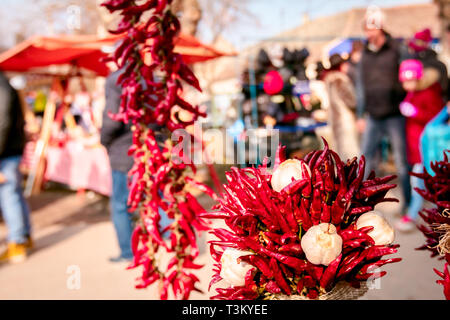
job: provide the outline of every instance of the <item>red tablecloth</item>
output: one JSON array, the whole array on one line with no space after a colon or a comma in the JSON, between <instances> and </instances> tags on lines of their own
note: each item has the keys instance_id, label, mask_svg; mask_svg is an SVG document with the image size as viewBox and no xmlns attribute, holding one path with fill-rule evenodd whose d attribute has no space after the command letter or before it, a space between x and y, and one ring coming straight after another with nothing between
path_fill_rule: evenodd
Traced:
<instances>
[{"instance_id":1,"label":"red tablecloth","mask_svg":"<svg viewBox=\"0 0 450 320\"><path fill-rule=\"evenodd\" d=\"M104 147L100 146L92 147L84 147L81 143L74 141L70 141L63 147L48 146L46 155L47 165L45 175L45 180L53 181L65 184L74 189L85 189L92 190L101 194L109 196L111 193L112 186L110 165L107 153Z\"/></svg>"}]
</instances>

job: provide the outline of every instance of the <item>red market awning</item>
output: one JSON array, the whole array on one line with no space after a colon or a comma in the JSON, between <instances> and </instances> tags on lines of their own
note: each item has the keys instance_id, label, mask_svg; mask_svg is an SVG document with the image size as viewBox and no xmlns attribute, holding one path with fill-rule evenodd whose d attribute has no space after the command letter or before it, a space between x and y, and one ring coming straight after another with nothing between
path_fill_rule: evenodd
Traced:
<instances>
[{"instance_id":1,"label":"red market awning","mask_svg":"<svg viewBox=\"0 0 450 320\"><path fill-rule=\"evenodd\" d=\"M233 56L237 54L233 52L231 53L225 53L215 49L215 48L202 43L196 38L192 36L181 34L175 40L175 46L174 51L182 55L183 59L185 63L189 64L206 61L224 56Z\"/></svg>"},{"instance_id":2,"label":"red market awning","mask_svg":"<svg viewBox=\"0 0 450 320\"><path fill-rule=\"evenodd\" d=\"M18 71L20 72L31 71L36 68L40 68L55 65L72 65L93 71L99 75L106 76L109 71L106 65L100 62L101 58L107 55L102 51L102 47L112 45L111 38L101 39L95 36L87 35L78 35L74 36L64 35L56 37L35 36L19 44L0 55L0 69L6 71Z\"/></svg>"},{"instance_id":3,"label":"red market awning","mask_svg":"<svg viewBox=\"0 0 450 320\"><path fill-rule=\"evenodd\" d=\"M0 54L0 70L6 71L31 72L37 68L47 67L53 65L70 65L89 70L101 76L106 76L109 72L107 65L100 60L108 55L103 49L108 46L113 46L115 42L121 39L124 35L112 36L102 38L92 35L62 35L57 37L35 36ZM183 56L183 60L188 64L205 61L227 55L235 55L235 53L229 54L223 53L213 48L202 43L194 37L186 35L179 35L175 41L175 51L179 53Z\"/></svg>"}]
</instances>

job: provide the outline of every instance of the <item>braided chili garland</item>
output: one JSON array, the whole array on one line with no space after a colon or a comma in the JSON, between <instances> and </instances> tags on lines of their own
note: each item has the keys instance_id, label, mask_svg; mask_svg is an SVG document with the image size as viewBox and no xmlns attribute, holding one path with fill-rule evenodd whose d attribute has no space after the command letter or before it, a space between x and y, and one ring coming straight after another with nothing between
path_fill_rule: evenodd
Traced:
<instances>
[{"instance_id":1,"label":"braided chili garland","mask_svg":"<svg viewBox=\"0 0 450 320\"><path fill-rule=\"evenodd\" d=\"M450 300L450 274L449 270L450 266L450 162L447 154L450 150L444 152L444 159L441 161L432 162L430 166L435 175L429 174L425 169L423 174L411 173L411 174L424 180L425 190L416 188L415 190L427 200L435 204L435 207L428 209L424 209L419 213L425 223L417 227L426 236L426 243L417 250L427 250L431 251L431 257L440 256L444 257L446 261L444 268L444 272L434 269L435 273L443 279L436 282L444 286L444 294L447 300Z\"/></svg>"},{"instance_id":2,"label":"braided chili garland","mask_svg":"<svg viewBox=\"0 0 450 320\"><path fill-rule=\"evenodd\" d=\"M212 299L269 299L277 294L294 295L302 295L312 299L331 290L338 281L345 280L357 288L361 281L384 276L387 271L373 272L384 264L398 262L401 258L394 258L381 260L383 256L396 253L399 245L375 245L373 239L368 234L374 227L356 228L356 222L359 216L374 209L375 205L381 202L398 200L386 197L387 192L396 185L387 183L396 176L377 178L372 171L367 180L363 180L365 165L364 156L359 161L355 158L344 163L334 151L328 149L326 141L324 151L312 151L303 159L309 167L311 173L298 180L294 180L279 192L275 191L271 182L272 174L268 173L266 164L256 168L233 169L226 174L228 184L224 186L225 192L215 207L218 211L202 214L205 218L222 219L228 228L215 229L210 232L219 239L210 242L210 250L212 257L216 262L214 275L210 285L222 280L222 256L227 247L247 251L237 259L253 266L245 274L245 284L216 289L218 294ZM313 264L306 259L301 239L310 228L323 223L331 223L336 229L342 240L342 250L338 257L327 265ZM274 169L285 160L283 149L279 149Z\"/></svg>"},{"instance_id":3,"label":"braided chili garland","mask_svg":"<svg viewBox=\"0 0 450 320\"><path fill-rule=\"evenodd\" d=\"M132 238L132 247L134 258L131 268L142 266L143 271L138 280L137 288L145 288L156 282L160 282L160 299L167 299L170 286L176 299L188 299L192 290L201 291L194 286L200 280L189 270L202 268L194 261L199 254L196 233L208 229L208 222L198 215L205 211L193 195L185 188L189 184L214 197L214 192L206 186L193 180L189 175L197 169L187 161L173 161L171 141L167 140L161 151L149 124L159 124L167 135L177 129L183 129L205 114L181 98L182 80L200 91L198 80L182 60L181 54L174 53L174 39L180 31L180 23L169 7L171 0L154 0L144 1L122 0L110 0L101 4L111 12L118 12L122 18L116 30L111 32L118 34L126 33L126 36L111 58L123 71L118 80L122 89L121 104L118 114L109 115L117 121L130 122L134 125L133 142L128 154L134 157L134 165L129 174L131 179L128 203L131 211L139 210L140 222L134 231ZM161 231L159 208L165 211L174 222ZM154 258L159 252L168 252L172 257L165 268ZM187 122L180 120L177 112L173 112L174 107L184 109L193 115L192 120ZM141 22L142 15L149 10L153 13L147 21ZM151 56L151 65L144 64L143 53ZM182 160L187 155L177 154ZM156 80L155 73L161 78ZM171 241L164 241L166 237Z\"/></svg>"}]
</instances>

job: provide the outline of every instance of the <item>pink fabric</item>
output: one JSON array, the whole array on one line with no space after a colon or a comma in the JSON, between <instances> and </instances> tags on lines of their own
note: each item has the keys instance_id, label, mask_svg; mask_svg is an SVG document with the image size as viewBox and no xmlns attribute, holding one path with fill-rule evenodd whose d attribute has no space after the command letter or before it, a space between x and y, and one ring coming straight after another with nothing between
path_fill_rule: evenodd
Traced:
<instances>
[{"instance_id":1,"label":"pink fabric","mask_svg":"<svg viewBox=\"0 0 450 320\"><path fill-rule=\"evenodd\" d=\"M86 189L94 191L107 196L111 195L112 184L111 177L111 170L107 153L105 149L101 146L90 148L83 147L79 142L70 141L63 147L48 146L47 151L47 165L44 179L65 184L74 189Z\"/></svg>"}]
</instances>

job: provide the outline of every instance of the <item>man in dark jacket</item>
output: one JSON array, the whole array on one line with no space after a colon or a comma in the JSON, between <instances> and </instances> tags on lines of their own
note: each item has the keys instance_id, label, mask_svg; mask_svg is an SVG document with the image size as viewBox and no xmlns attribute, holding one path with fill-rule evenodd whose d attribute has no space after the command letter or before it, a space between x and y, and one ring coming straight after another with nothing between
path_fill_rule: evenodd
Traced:
<instances>
[{"instance_id":1,"label":"man in dark jacket","mask_svg":"<svg viewBox=\"0 0 450 320\"><path fill-rule=\"evenodd\" d=\"M365 130L362 141L362 153L367 159L366 170L367 174L377 167L377 153L382 139L386 134L389 139L402 189L405 208L409 203L411 190L406 157L405 130L405 120L399 110L399 104L405 96L398 79L399 64L401 59L399 44L387 33L383 29L383 15L379 12L373 12L365 17L365 31L367 38L367 43L363 51L361 61L362 83L363 81L366 118Z\"/></svg>"},{"instance_id":2,"label":"man in dark jacket","mask_svg":"<svg viewBox=\"0 0 450 320\"><path fill-rule=\"evenodd\" d=\"M30 224L29 209L22 192L22 178L19 167L25 144L24 117L18 93L14 89L9 83L8 79L0 71L0 174L2 178L0 184L0 207L9 232L8 237L8 248L4 253L0 255L0 262L20 262L26 259L27 254L26 250L32 247L30 234L31 230Z\"/></svg>"},{"instance_id":3,"label":"man in dark jacket","mask_svg":"<svg viewBox=\"0 0 450 320\"><path fill-rule=\"evenodd\" d=\"M109 157L112 173L112 193L110 198L111 216L116 233L120 250L120 254L118 257L110 258L110 262L118 262L132 259L133 255L131 249L131 237L133 230L133 223L132 216L128 211L127 201L129 192L128 188L127 173L131 168L133 164L133 158L127 155L128 150L132 143L132 135L131 126L122 122L113 120L109 117L109 113L115 114L119 111L121 92L121 87L116 83L121 71L112 72L106 79L105 88L105 107L103 115L101 134L101 143L106 147Z\"/></svg>"}]
</instances>

